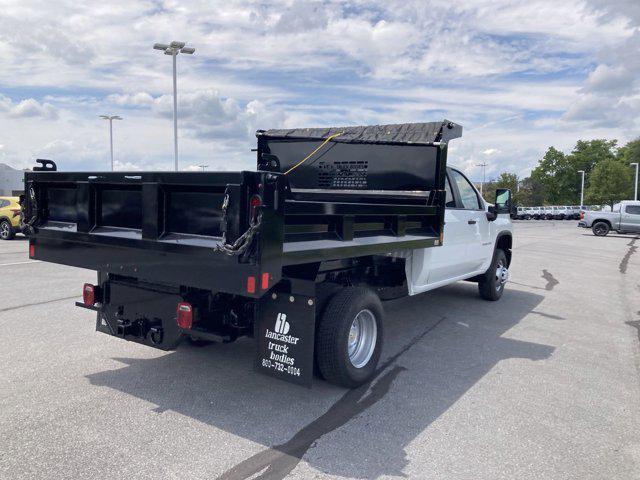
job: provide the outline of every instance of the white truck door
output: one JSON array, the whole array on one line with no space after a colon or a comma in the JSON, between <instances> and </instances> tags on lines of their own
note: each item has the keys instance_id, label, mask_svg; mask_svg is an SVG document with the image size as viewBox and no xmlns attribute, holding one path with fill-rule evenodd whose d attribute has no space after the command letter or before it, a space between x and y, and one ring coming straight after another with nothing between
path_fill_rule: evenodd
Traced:
<instances>
[{"instance_id":1,"label":"white truck door","mask_svg":"<svg viewBox=\"0 0 640 480\"><path fill-rule=\"evenodd\" d=\"M467 262L465 263L466 273L475 272L481 269L488 259L492 254L491 230L489 221L487 218L484 201L469 180L460 172L454 169L450 169L451 177L455 189L457 188L461 202L462 202L464 215L467 221L468 229L465 236L467 243Z\"/></svg>"},{"instance_id":2,"label":"white truck door","mask_svg":"<svg viewBox=\"0 0 640 480\"><path fill-rule=\"evenodd\" d=\"M449 177L447 174L446 185L446 204L443 246L413 250L411 258L411 269L409 277L411 282L411 294L419 293L430 289L433 285L462 275L468 271L467 256L467 245L471 236L472 227L468 223L468 215L462 208L458 208L458 199L454 196Z\"/></svg>"},{"instance_id":3,"label":"white truck door","mask_svg":"<svg viewBox=\"0 0 640 480\"><path fill-rule=\"evenodd\" d=\"M624 212L621 212L621 229L625 232L640 232L640 204L634 205L626 204L624 207Z\"/></svg>"}]
</instances>

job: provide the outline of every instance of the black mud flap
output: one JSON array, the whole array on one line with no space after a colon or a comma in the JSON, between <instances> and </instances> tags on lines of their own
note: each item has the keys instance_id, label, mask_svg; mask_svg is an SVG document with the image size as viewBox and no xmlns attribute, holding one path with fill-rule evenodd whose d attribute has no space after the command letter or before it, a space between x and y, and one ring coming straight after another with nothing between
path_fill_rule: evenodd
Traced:
<instances>
[{"instance_id":1,"label":"black mud flap","mask_svg":"<svg viewBox=\"0 0 640 480\"><path fill-rule=\"evenodd\" d=\"M256 369L261 372L274 377L294 383L310 387L313 379L314 340L315 328L315 297L285 293L274 293L266 295L261 299L258 317L257 336L258 334Z\"/></svg>"}]
</instances>

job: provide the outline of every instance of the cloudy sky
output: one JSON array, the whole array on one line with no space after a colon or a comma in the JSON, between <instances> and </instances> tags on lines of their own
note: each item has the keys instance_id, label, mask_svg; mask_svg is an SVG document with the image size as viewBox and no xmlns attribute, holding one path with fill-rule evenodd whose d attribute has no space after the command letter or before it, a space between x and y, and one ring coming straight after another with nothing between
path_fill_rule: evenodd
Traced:
<instances>
[{"instance_id":1,"label":"cloudy sky","mask_svg":"<svg viewBox=\"0 0 640 480\"><path fill-rule=\"evenodd\" d=\"M120 169L170 169L173 165L171 59L152 49L153 42L185 41L196 48L195 56L178 56L180 168L204 164L211 169L251 169L256 128L331 126L430 121L446 118L464 125L463 138L451 143L450 160L478 180L481 170L474 165L488 161L487 177L509 170L525 176L550 144L568 151L577 139L616 138L623 142L640 136L640 0L466 0L439 2L425 0L345 1L262 0L258 1L54 1L0 0L0 162L20 168L31 166L35 157L55 159L62 170L99 170L109 168L108 125L99 114L120 114L125 120L114 124L116 167Z\"/></svg>"}]
</instances>

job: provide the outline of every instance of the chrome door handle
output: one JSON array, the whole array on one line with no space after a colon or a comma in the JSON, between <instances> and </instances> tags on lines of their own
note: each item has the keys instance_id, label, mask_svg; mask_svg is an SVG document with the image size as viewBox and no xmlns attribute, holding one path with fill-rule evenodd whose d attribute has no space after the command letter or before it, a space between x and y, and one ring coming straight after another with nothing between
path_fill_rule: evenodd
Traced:
<instances>
[{"instance_id":1,"label":"chrome door handle","mask_svg":"<svg viewBox=\"0 0 640 480\"><path fill-rule=\"evenodd\" d=\"M470 225L474 225L478 222L475 220L468 220L468 224Z\"/></svg>"}]
</instances>

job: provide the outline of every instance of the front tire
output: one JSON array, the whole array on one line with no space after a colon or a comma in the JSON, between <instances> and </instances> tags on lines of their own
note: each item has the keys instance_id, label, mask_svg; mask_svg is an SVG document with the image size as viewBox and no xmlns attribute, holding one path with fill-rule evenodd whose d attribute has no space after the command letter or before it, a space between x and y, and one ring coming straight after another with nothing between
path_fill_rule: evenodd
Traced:
<instances>
[{"instance_id":1,"label":"front tire","mask_svg":"<svg viewBox=\"0 0 640 480\"><path fill-rule=\"evenodd\" d=\"M607 235L608 234L610 230L610 225L605 222L596 222L592 227L592 231L594 235L603 237Z\"/></svg>"},{"instance_id":2,"label":"front tire","mask_svg":"<svg viewBox=\"0 0 640 480\"><path fill-rule=\"evenodd\" d=\"M383 327L382 322L384 313L380 299L373 291L360 287L346 287L330 299L321 317L316 333L316 358L318 367L323 378L329 382L343 387L354 388L364 384L374 376L382 349Z\"/></svg>"},{"instance_id":3,"label":"front tire","mask_svg":"<svg viewBox=\"0 0 640 480\"><path fill-rule=\"evenodd\" d=\"M15 235L15 231L9 221L5 219L0 222L0 239L5 240L9 240L13 239Z\"/></svg>"},{"instance_id":4,"label":"front tire","mask_svg":"<svg viewBox=\"0 0 640 480\"><path fill-rule=\"evenodd\" d=\"M500 299L503 294L506 283L508 279L508 264L505 252L498 248L495 252L491 265L485 274L481 276L478 284L480 296L484 299L490 301L496 301Z\"/></svg>"}]
</instances>

